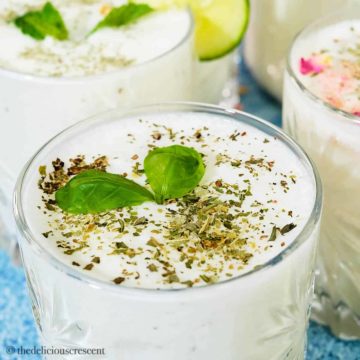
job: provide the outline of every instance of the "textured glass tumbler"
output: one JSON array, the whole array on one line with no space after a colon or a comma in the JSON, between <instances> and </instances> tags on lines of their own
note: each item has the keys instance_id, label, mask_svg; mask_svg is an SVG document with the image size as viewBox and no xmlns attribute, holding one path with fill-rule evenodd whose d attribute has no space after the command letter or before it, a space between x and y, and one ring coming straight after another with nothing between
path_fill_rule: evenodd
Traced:
<instances>
[{"instance_id":1,"label":"textured glass tumbler","mask_svg":"<svg viewBox=\"0 0 360 360\"><path fill-rule=\"evenodd\" d=\"M44 146L30 161L19 178L14 201L15 215L20 236L20 243L33 310L43 345L67 348L78 347L105 348L106 359L159 360L258 360L266 357L273 360L304 359L310 300L313 294L314 269L322 198L321 185L315 169L300 147L276 127L245 113L216 107L183 103L177 104L156 105L125 111L113 111L82 122L61 133ZM239 277L220 283L201 287L176 290L150 290L123 287L94 279L57 260L42 244L38 236L32 233L27 219L24 214L24 196L37 184L30 181L31 174L38 171L39 165L51 158L53 151L90 127L105 126L109 122L121 122L123 118L142 114L181 111L191 111L222 116L224 120L233 119L255 127L284 143L289 151L295 154L301 161L312 180L316 195L313 208L308 221L293 243L270 261Z\"/></svg>"},{"instance_id":2,"label":"textured glass tumbler","mask_svg":"<svg viewBox=\"0 0 360 360\"><path fill-rule=\"evenodd\" d=\"M290 52L287 71L285 77L283 119L285 130L297 140L305 149L315 162L321 175L324 187L324 209L320 240L316 279L315 298L312 316L318 322L329 325L335 335L345 339L351 339L360 338L360 161L360 122L359 117L337 110L313 95L305 88L293 67L295 63L297 48L306 38L325 26L347 19L360 19L360 7L328 17L311 25L301 33L295 41Z\"/></svg>"},{"instance_id":3,"label":"textured glass tumbler","mask_svg":"<svg viewBox=\"0 0 360 360\"><path fill-rule=\"evenodd\" d=\"M0 69L0 249L4 248L11 252L15 249L15 226L11 214L11 198L17 176L28 159L43 143L60 131L77 121L100 112L119 107L144 105L148 103L178 100L192 100L193 76L195 63L193 35L193 23L191 20L189 28L183 39L167 52L147 62L99 75L69 78L41 77Z\"/></svg>"}]
</instances>

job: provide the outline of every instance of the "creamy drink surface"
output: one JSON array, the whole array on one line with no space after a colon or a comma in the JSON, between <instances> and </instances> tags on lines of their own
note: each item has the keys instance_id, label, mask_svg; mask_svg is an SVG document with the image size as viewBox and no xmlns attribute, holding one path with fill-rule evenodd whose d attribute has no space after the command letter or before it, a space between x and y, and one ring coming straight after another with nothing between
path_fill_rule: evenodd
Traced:
<instances>
[{"instance_id":1,"label":"creamy drink surface","mask_svg":"<svg viewBox=\"0 0 360 360\"><path fill-rule=\"evenodd\" d=\"M116 28L103 28L90 35L89 34L111 9L129 3L124 0L111 0L107 1L95 0L91 1L81 0L55 0L51 2L59 11L69 32L69 40L60 41L48 36L42 41L36 40L29 36L22 33L14 24L12 20L30 11L41 9L46 0L15 1L5 0L0 3L0 47L7 50L0 53L0 68L6 69L18 72L54 77L72 77L99 74L147 62L164 54L172 49L184 39L191 26L191 20L187 11L171 9L164 11L155 11L141 18L133 24Z\"/></svg>"},{"instance_id":2,"label":"creamy drink surface","mask_svg":"<svg viewBox=\"0 0 360 360\"><path fill-rule=\"evenodd\" d=\"M216 115L192 112L182 112L132 117L95 126L55 146L47 153L39 173L34 171L30 176L24 188L24 213L31 230L43 247L62 262L94 278L124 286L146 288L178 288L190 286L200 286L233 278L250 271L273 258L293 242L308 220L314 204L315 194L314 181L301 161L280 141L251 126ZM53 191L63 179L68 180L68 176L90 167L100 168L112 173L122 174L142 185L146 185L146 178L142 171L144 158L151 148L167 146L176 144L192 147L202 154L206 168L205 175L200 184L193 192L183 198L160 205L150 202L129 209L125 208L94 215L72 215L63 213L54 203Z\"/></svg>"}]
</instances>

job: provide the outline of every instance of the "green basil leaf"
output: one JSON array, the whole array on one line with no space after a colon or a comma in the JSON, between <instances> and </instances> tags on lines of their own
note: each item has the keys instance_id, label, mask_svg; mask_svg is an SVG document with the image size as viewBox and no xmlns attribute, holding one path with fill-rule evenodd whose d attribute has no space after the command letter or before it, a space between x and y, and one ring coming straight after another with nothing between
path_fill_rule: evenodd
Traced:
<instances>
[{"instance_id":1,"label":"green basil leaf","mask_svg":"<svg viewBox=\"0 0 360 360\"><path fill-rule=\"evenodd\" d=\"M22 16L15 19L15 25L20 28L23 33L29 35L37 40L43 40L47 36L51 36L59 40L64 40L68 39L68 31L60 14L58 10L49 2L47 2L41 11L32 11Z\"/></svg>"},{"instance_id":2,"label":"green basil leaf","mask_svg":"<svg viewBox=\"0 0 360 360\"><path fill-rule=\"evenodd\" d=\"M130 3L119 7L113 8L107 16L100 22L96 26L91 32L91 34L104 27L118 27L123 26L129 24L146 15L153 11L153 10L149 5L145 4L138 4Z\"/></svg>"},{"instance_id":3,"label":"green basil leaf","mask_svg":"<svg viewBox=\"0 0 360 360\"><path fill-rule=\"evenodd\" d=\"M175 145L167 147L157 148L149 152L144 162L144 169L149 183L155 194L155 199L158 203L162 203L167 199L177 198L185 195L195 188L199 183L205 172L205 167L201 155L195 149L178 145Z\"/></svg>"},{"instance_id":4,"label":"green basil leaf","mask_svg":"<svg viewBox=\"0 0 360 360\"><path fill-rule=\"evenodd\" d=\"M81 173L72 178L66 185L58 190L55 195L56 201L59 207L67 212L75 214L80 214L97 213L123 207L139 205L145 202L154 200L153 194L146 189L133 181L119 175L96 170L89 170Z\"/></svg>"}]
</instances>

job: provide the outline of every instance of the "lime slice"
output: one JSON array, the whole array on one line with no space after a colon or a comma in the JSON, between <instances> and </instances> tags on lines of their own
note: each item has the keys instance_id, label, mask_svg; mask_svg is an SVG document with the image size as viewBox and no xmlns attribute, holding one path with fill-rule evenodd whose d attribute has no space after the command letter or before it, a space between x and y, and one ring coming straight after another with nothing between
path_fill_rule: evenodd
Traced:
<instances>
[{"instance_id":1,"label":"lime slice","mask_svg":"<svg viewBox=\"0 0 360 360\"><path fill-rule=\"evenodd\" d=\"M250 9L249 0L190 0L190 5L194 14L196 24L195 29L196 50L200 60L211 60L222 57L229 53L239 45L242 39L248 24Z\"/></svg>"},{"instance_id":2,"label":"lime slice","mask_svg":"<svg viewBox=\"0 0 360 360\"><path fill-rule=\"evenodd\" d=\"M239 45L242 39L248 24L250 8L249 0L136 0L136 2L144 2L157 9L165 9L174 6L183 7L190 6L195 18L195 35L196 51L200 60L204 61L216 59L224 56L229 53Z\"/></svg>"}]
</instances>

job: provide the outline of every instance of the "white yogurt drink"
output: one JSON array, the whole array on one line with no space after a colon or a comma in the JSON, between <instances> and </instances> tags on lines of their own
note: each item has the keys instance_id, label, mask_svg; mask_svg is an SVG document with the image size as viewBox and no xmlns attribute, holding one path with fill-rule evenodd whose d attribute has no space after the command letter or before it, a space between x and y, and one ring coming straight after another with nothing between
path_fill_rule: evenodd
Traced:
<instances>
[{"instance_id":1,"label":"white yogurt drink","mask_svg":"<svg viewBox=\"0 0 360 360\"><path fill-rule=\"evenodd\" d=\"M315 1L309 0L269 0L255 1L251 1L251 18L245 42L244 54L246 62L257 81L272 95L278 100L282 100L283 74L286 66L286 56L290 46L296 34L305 26L317 18L332 11L336 11L359 0L319 0Z\"/></svg>"},{"instance_id":2,"label":"white yogurt drink","mask_svg":"<svg viewBox=\"0 0 360 360\"><path fill-rule=\"evenodd\" d=\"M313 314L315 320L329 325L335 334L346 339L360 338L360 289L359 285L360 273L360 226L359 222L360 212L360 167L359 163L360 149L360 103L359 99L360 83L359 73L360 47L360 7L322 19L304 30L295 41L290 52L287 72L285 77L284 100L284 128L303 145L318 166L324 185L324 214L321 234L316 285L316 296Z\"/></svg>"},{"instance_id":3,"label":"white yogurt drink","mask_svg":"<svg viewBox=\"0 0 360 360\"><path fill-rule=\"evenodd\" d=\"M44 345L65 348L105 348L106 359L160 360L171 359L175 360L262 359L265 353L270 359L303 359L310 299L312 295L316 243L321 206L321 186L312 165L298 146L275 127L244 113L209 106L169 104L136 109L125 112L115 111L78 124L55 137L36 154L20 177L15 197L15 214L20 234L20 243L36 320ZM205 168L204 176L196 187L184 196L159 204L151 200L137 206L77 215L60 209L57 194L71 179L90 171L108 172L136 182L151 191L143 165L150 151L174 145L195 149L201 155Z\"/></svg>"},{"instance_id":4,"label":"white yogurt drink","mask_svg":"<svg viewBox=\"0 0 360 360\"><path fill-rule=\"evenodd\" d=\"M46 2L45 0L2 0L0 6L0 116L1 121L0 140L0 197L3 210L1 217L5 223L9 224L9 201L16 177L30 155L50 137L76 121L102 111L117 107L163 101L191 99L193 57L193 26L191 13L183 9L170 9L162 11L154 11L140 18L132 24L115 28L105 27L90 35L91 30L114 8L124 5L127 1L117 0L106 1L98 0L55 0L51 2L60 13L68 30L69 36L67 40L61 41L49 36L40 41L22 33L13 20L31 11L40 11Z\"/></svg>"}]
</instances>

